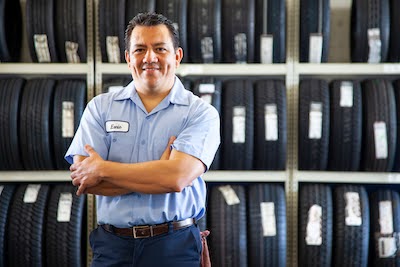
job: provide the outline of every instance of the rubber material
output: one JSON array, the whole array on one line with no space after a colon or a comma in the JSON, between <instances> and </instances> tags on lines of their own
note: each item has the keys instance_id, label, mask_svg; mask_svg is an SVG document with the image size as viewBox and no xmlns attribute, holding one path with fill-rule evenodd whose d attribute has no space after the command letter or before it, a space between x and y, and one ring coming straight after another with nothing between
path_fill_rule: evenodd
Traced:
<instances>
[{"instance_id":1,"label":"rubber material","mask_svg":"<svg viewBox=\"0 0 400 267\"><path fill-rule=\"evenodd\" d=\"M323 80L309 79L311 80L304 80L300 82L299 99L299 119L298 123L299 131L299 144L298 148L299 170L326 170L328 162L329 134L329 117L330 119L329 110L329 94L328 83ZM310 128L310 109L312 103L322 104L322 111L321 138L315 138L311 139L309 138Z\"/></svg>"},{"instance_id":2,"label":"rubber material","mask_svg":"<svg viewBox=\"0 0 400 267\"><path fill-rule=\"evenodd\" d=\"M286 89L283 81L279 80L265 80L256 82L254 88L255 109L254 140L256 145L254 147L254 169L259 170L283 170L286 168L287 140L287 119L286 112L287 108L286 103ZM276 109L277 121L276 129L273 125L267 125L266 121L271 122L271 120L267 117L272 115L266 113L266 106L275 105ZM266 128L270 131L277 130L277 140L267 140L266 135Z\"/></svg>"},{"instance_id":3,"label":"rubber material","mask_svg":"<svg viewBox=\"0 0 400 267\"><path fill-rule=\"evenodd\" d=\"M33 203L24 203L24 197L28 184L20 184L15 192L11 206L9 218L9 232L8 247L9 251L8 258L8 267L35 266L43 266L45 261L44 254L44 235L43 235L45 228L45 213L48 196L50 189L48 185L42 184L38 193L36 201Z\"/></svg>"},{"instance_id":4,"label":"rubber material","mask_svg":"<svg viewBox=\"0 0 400 267\"><path fill-rule=\"evenodd\" d=\"M222 36L223 58L224 63L254 63L254 52L255 16L255 0L242 1L238 0L233 1L231 0L222 0Z\"/></svg>"},{"instance_id":5,"label":"rubber material","mask_svg":"<svg viewBox=\"0 0 400 267\"><path fill-rule=\"evenodd\" d=\"M189 2L188 17L190 18L188 21L188 31L190 34L188 35L189 57L191 63L220 63L222 58L221 47L221 0L190 0Z\"/></svg>"},{"instance_id":6,"label":"rubber material","mask_svg":"<svg viewBox=\"0 0 400 267\"><path fill-rule=\"evenodd\" d=\"M273 63L284 63L286 59L286 15L285 0L256 0L255 33L255 62L261 62L261 35L270 34L273 36ZM265 10L267 11L265 14Z\"/></svg>"},{"instance_id":7,"label":"rubber material","mask_svg":"<svg viewBox=\"0 0 400 267\"><path fill-rule=\"evenodd\" d=\"M72 141L73 137L69 137L63 136L63 102L73 102L73 117L74 133L75 133L79 125L82 114L86 104L86 83L82 80L63 80L57 82L57 86L55 87L53 113L53 131L54 155L53 159L58 170L69 170L69 164L65 161L64 156L68 149Z\"/></svg>"},{"instance_id":8,"label":"rubber material","mask_svg":"<svg viewBox=\"0 0 400 267\"><path fill-rule=\"evenodd\" d=\"M276 267L286 267L287 245L287 235L286 212L285 192L283 186L271 184L256 184L248 186L248 205L249 231L248 236L249 266ZM261 205L273 205L272 208L268 209ZM267 211L273 209L273 216ZM267 218L272 221L262 221ZM265 233L267 229L272 232Z\"/></svg>"},{"instance_id":9,"label":"rubber material","mask_svg":"<svg viewBox=\"0 0 400 267\"><path fill-rule=\"evenodd\" d=\"M247 267L247 239L246 216L246 198L244 186L238 185L231 185L231 187L239 199L240 203L233 205L228 205L218 186L211 187L209 204L211 213L209 221L210 231L212 233L209 238L210 255L213 266Z\"/></svg>"},{"instance_id":10,"label":"rubber material","mask_svg":"<svg viewBox=\"0 0 400 267\"><path fill-rule=\"evenodd\" d=\"M69 184L59 184L54 186L51 191L47 208L47 216L45 232L45 236L46 260L47 266L74 266L78 267L82 266L86 266L86 235L87 237L86 230L86 195L76 196L76 188ZM58 217L58 214L62 200L64 204L62 207L70 207L70 218L68 222L65 216ZM62 210L64 211L63 215L65 215L66 210Z\"/></svg>"},{"instance_id":11,"label":"rubber material","mask_svg":"<svg viewBox=\"0 0 400 267\"><path fill-rule=\"evenodd\" d=\"M22 17L21 12L20 1L10 0L0 0L0 62L18 62L20 57L21 44L22 40Z\"/></svg>"},{"instance_id":12,"label":"rubber material","mask_svg":"<svg viewBox=\"0 0 400 267\"><path fill-rule=\"evenodd\" d=\"M400 9L400 2L396 0L391 0L390 3L390 39L389 50L388 61L391 62L400 62L400 48L399 50L400 44L400 15L399 17L398 12Z\"/></svg>"},{"instance_id":13,"label":"rubber material","mask_svg":"<svg viewBox=\"0 0 400 267\"><path fill-rule=\"evenodd\" d=\"M362 107L361 86L358 81L348 81L336 80L331 83L330 90L330 115L329 158L328 169L334 171L358 171L360 165L362 133ZM352 86L352 103L350 107L345 101L344 95L343 98L343 102L341 105L341 85L346 86L346 82Z\"/></svg>"},{"instance_id":14,"label":"rubber material","mask_svg":"<svg viewBox=\"0 0 400 267\"><path fill-rule=\"evenodd\" d=\"M397 127L396 110L394 93L392 84L389 81L381 79L375 79L373 80L368 80L362 83L363 103L363 133L362 158L362 170L369 171L375 171L386 172L391 171L393 166L396 146ZM375 132L374 130L377 125L376 122L384 123L387 139L387 155L377 155L375 148ZM383 148L380 144L379 148ZM383 151L379 153L384 153Z\"/></svg>"},{"instance_id":15,"label":"rubber material","mask_svg":"<svg viewBox=\"0 0 400 267\"><path fill-rule=\"evenodd\" d=\"M131 19L139 13L150 12L155 12L156 0L126 0L125 19L125 26L126 24L127 26Z\"/></svg>"},{"instance_id":16,"label":"rubber material","mask_svg":"<svg viewBox=\"0 0 400 267\"><path fill-rule=\"evenodd\" d=\"M330 26L330 4L329 0L301 0L300 5L300 62L309 62L309 42L310 34L314 33L318 33L322 34L323 38L323 44L322 51L321 62L327 62L328 58L329 50ZM319 3L322 3L322 7L319 6Z\"/></svg>"},{"instance_id":17,"label":"rubber material","mask_svg":"<svg viewBox=\"0 0 400 267\"><path fill-rule=\"evenodd\" d=\"M22 92L25 81L26 80L19 78L0 79L0 125L4 125L0 129L0 151L3 151L0 154L0 170L19 170L23 169L22 161L20 151L21 147L18 139L19 133L19 129L18 125L19 121L19 112Z\"/></svg>"},{"instance_id":18,"label":"rubber material","mask_svg":"<svg viewBox=\"0 0 400 267\"><path fill-rule=\"evenodd\" d=\"M15 188L15 185L11 184L2 184L3 189L0 195L0 266L3 267L8 266L7 259L8 251L8 247L7 245L9 237L9 228L8 223L11 203Z\"/></svg>"},{"instance_id":19,"label":"rubber material","mask_svg":"<svg viewBox=\"0 0 400 267\"><path fill-rule=\"evenodd\" d=\"M223 90L222 101L223 112L222 115L222 142L221 146L222 152L220 166L222 169L229 170L251 170L253 167L254 117L254 100L252 83L248 80L230 80L225 82ZM238 116L234 119L234 109L244 110L245 110L245 116ZM234 139L234 120L238 130L236 133L238 140ZM244 134L242 131L244 126ZM243 119L245 120L243 125Z\"/></svg>"},{"instance_id":20,"label":"rubber material","mask_svg":"<svg viewBox=\"0 0 400 267\"><path fill-rule=\"evenodd\" d=\"M332 250L332 232L333 220L332 215L333 211L332 200L332 195L330 187L326 185L315 184L313 185L304 185L300 187L299 206L299 241L298 262L299 266L317 267L327 267L331 266ZM307 233L309 221L313 222L317 218L309 218L311 207L317 204L321 209L321 219L319 236L322 242L320 245L308 245L305 238L309 236Z\"/></svg>"}]
</instances>

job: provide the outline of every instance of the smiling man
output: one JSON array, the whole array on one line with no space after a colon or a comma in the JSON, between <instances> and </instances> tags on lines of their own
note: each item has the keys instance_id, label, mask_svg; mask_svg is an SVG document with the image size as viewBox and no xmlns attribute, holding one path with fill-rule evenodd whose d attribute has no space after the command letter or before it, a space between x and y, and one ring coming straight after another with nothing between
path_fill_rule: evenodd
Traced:
<instances>
[{"instance_id":1,"label":"smiling man","mask_svg":"<svg viewBox=\"0 0 400 267\"><path fill-rule=\"evenodd\" d=\"M206 186L201 176L210 166L220 142L220 125L218 111L185 89L175 73L183 56L183 52L179 45L178 33L171 22L163 16L155 13L142 13L133 18L128 25L125 36L125 58L134 80L121 91L100 95L90 101L82 117L81 122L73 141L65 157L70 164L72 183L78 187L77 195L91 193L97 195L97 216L98 226L90 235L90 241L93 252L92 266L199 266L202 249L200 234L196 221L205 214Z\"/></svg>"}]
</instances>

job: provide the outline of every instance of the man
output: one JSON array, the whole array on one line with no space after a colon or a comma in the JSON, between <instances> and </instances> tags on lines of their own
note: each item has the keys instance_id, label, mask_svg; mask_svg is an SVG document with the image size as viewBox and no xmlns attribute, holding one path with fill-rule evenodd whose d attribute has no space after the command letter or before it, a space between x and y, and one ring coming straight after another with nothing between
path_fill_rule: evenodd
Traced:
<instances>
[{"instance_id":1,"label":"man","mask_svg":"<svg viewBox=\"0 0 400 267\"><path fill-rule=\"evenodd\" d=\"M179 45L178 34L171 22L162 15L150 13L136 15L128 25L125 36L125 58L134 80L121 91L97 96L89 103L82 117L81 122L70 148L66 154L66 160L71 163L71 173L72 183L78 187L77 195L91 193L97 195L97 218L99 226L90 235L90 241L93 252L93 266L199 266L202 247L199 230L194 222L204 215L205 209L206 187L201 175L209 168L220 142L219 123L219 116L216 110L185 89L175 73L184 54Z\"/></svg>"}]
</instances>

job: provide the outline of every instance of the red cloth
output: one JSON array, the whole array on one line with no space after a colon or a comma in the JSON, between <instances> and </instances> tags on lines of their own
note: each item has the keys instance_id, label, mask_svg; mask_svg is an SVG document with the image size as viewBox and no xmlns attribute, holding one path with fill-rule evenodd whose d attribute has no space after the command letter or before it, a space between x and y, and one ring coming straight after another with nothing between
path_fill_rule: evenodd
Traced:
<instances>
[{"instance_id":1,"label":"red cloth","mask_svg":"<svg viewBox=\"0 0 400 267\"><path fill-rule=\"evenodd\" d=\"M202 242L202 248L201 263L201 267L211 267L211 263L210 258L209 251L206 238L210 233L210 231L206 230L201 232L200 231Z\"/></svg>"}]
</instances>

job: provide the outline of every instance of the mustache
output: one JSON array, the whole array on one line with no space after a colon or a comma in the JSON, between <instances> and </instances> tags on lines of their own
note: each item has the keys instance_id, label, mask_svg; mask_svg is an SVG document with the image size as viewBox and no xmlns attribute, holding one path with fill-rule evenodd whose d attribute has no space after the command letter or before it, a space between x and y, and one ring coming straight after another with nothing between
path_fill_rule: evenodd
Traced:
<instances>
[{"instance_id":1,"label":"mustache","mask_svg":"<svg viewBox=\"0 0 400 267\"><path fill-rule=\"evenodd\" d=\"M160 68L160 66L156 63L147 63L143 64L142 68L144 69L147 68Z\"/></svg>"}]
</instances>

